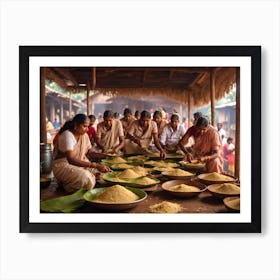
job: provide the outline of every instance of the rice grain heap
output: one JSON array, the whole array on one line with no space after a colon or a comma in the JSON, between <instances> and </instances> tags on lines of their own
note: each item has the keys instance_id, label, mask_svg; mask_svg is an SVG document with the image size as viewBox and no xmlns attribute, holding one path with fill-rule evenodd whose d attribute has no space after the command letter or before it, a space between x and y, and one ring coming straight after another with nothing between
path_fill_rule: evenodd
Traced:
<instances>
[{"instance_id":1,"label":"rice grain heap","mask_svg":"<svg viewBox=\"0 0 280 280\"><path fill-rule=\"evenodd\" d=\"M139 174L134 171L130 169L127 169L123 171L116 175L116 177L125 179L132 179L136 178L141 177Z\"/></svg>"},{"instance_id":2,"label":"rice grain heap","mask_svg":"<svg viewBox=\"0 0 280 280\"><path fill-rule=\"evenodd\" d=\"M135 156L131 156L126 159L129 161L139 161L137 160L141 161L146 159L147 157L142 155L139 155Z\"/></svg>"},{"instance_id":3,"label":"rice grain heap","mask_svg":"<svg viewBox=\"0 0 280 280\"><path fill-rule=\"evenodd\" d=\"M149 161L145 163L151 165L152 165L156 167L176 167L180 166L178 164L173 162L157 161Z\"/></svg>"},{"instance_id":4,"label":"rice grain heap","mask_svg":"<svg viewBox=\"0 0 280 280\"><path fill-rule=\"evenodd\" d=\"M120 169L125 169L132 168L135 166L128 164L124 163L120 163L118 164L114 164L114 167ZM112 167L113 169L113 166Z\"/></svg>"},{"instance_id":5,"label":"rice grain heap","mask_svg":"<svg viewBox=\"0 0 280 280\"><path fill-rule=\"evenodd\" d=\"M240 194L240 187L237 186L237 185L229 183L225 183L223 184L222 184L218 187L215 189L215 192L222 194L225 194L236 195Z\"/></svg>"},{"instance_id":6,"label":"rice grain heap","mask_svg":"<svg viewBox=\"0 0 280 280\"><path fill-rule=\"evenodd\" d=\"M231 181L234 179L230 177L222 174L216 173L218 172L214 172L212 173L211 173L207 175L204 177L203 178L204 180L215 181Z\"/></svg>"},{"instance_id":7,"label":"rice grain heap","mask_svg":"<svg viewBox=\"0 0 280 280\"><path fill-rule=\"evenodd\" d=\"M181 169L174 169L174 170L163 172L164 175L175 176L190 176L194 174L187 171L185 171Z\"/></svg>"},{"instance_id":8,"label":"rice grain heap","mask_svg":"<svg viewBox=\"0 0 280 280\"><path fill-rule=\"evenodd\" d=\"M156 184L158 182L148 177L143 177L139 179L136 181L137 184L146 185Z\"/></svg>"},{"instance_id":9,"label":"rice grain heap","mask_svg":"<svg viewBox=\"0 0 280 280\"><path fill-rule=\"evenodd\" d=\"M236 198L236 199L231 200L226 203L226 205L230 208L237 210L240 210L240 198Z\"/></svg>"},{"instance_id":10,"label":"rice grain heap","mask_svg":"<svg viewBox=\"0 0 280 280\"><path fill-rule=\"evenodd\" d=\"M120 185L114 185L114 186L106 188L106 190L99 194L98 194L94 200L92 200L93 202L106 203L128 203L133 202L139 199L139 198L136 194L131 191Z\"/></svg>"},{"instance_id":11,"label":"rice grain heap","mask_svg":"<svg viewBox=\"0 0 280 280\"><path fill-rule=\"evenodd\" d=\"M150 212L153 213L178 213L182 209L180 205L176 203L173 203L166 201L161 202L161 203L150 206Z\"/></svg>"},{"instance_id":12,"label":"rice grain heap","mask_svg":"<svg viewBox=\"0 0 280 280\"><path fill-rule=\"evenodd\" d=\"M132 168L133 171L141 176L146 176L148 172L146 169L140 166L135 166L137 167Z\"/></svg>"},{"instance_id":13,"label":"rice grain heap","mask_svg":"<svg viewBox=\"0 0 280 280\"><path fill-rule=\"evenodd\" d=\"M173 167L168 166L166 167L154 167L153 169L157 171L163 172L168 171L172 171L176 169Z\"/></svg>"},{"instance_id":14,"label":"rice grain heap","mask_svg":"<svg viewBox=\"0 0 280 280\"><path fill-rule=\"evenodd\" d=\"M201 190L197 187L184 184L178 184L180 185L173 186L169 188L169 190L179 192L198 192Z\"/></svg>"},{"instance_id":15,"label":"rice grain heap","mask_svg":"<svg viewBox=\"0 0 280 280\"><path fill-rule=\"evenodd\" d=\"M119 157L115 157L115 158L111 160L107 160L107 162L114 164L115 163L126 163L126 160L122 159L124 158Z\"/></svg>"}]
</instances>

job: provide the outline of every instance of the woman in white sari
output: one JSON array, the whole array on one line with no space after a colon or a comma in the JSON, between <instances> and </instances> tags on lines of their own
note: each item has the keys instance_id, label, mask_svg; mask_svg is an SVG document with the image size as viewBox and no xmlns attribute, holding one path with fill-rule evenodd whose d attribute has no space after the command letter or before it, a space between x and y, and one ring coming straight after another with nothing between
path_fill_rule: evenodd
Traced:
<instances>
[{"instance_id":1,"label":"woman in white sari","mask_svg":"<svg viewBox=\"0 0 280 280\"><path fill-rule=\"evenodd\" d=\"M151 114L147 111L142 111L140 119L133 122L127 132L125 146L125 154L143 154L147 149L153 140L156 147L160 152L160 156L163 160L166 156L166 154L159 142L157 126L155 122L151 120Z\"/></svg>"},{"instance_id":2,"label":"woman in white sari","mask_svg":"<svg viewBox=\"0 0 280 280\"><path fill-rule=\"evenodd\" d=\"M102 122L97 125L97 136L96 134L97 142L97 147L104 153L105 151L105 153L109 151L113 153L119 153L122 148L123 148L124 144L124 135L123 128L121 123L119 119L114 119L113 112L108 110L104 112L103 117L103 122Z\"/></svg>"},{"instance_id":3,"label":"woman in white sari","mask_svg":"<svg viewBox=\"0 0 280 280\"><path fill-rule=\"evenodd\" d=\"M99 172L108 172L109 168L99 163L92 162L91 163L87 156L94 156L95 153L91 150L91 144L87 132L89 124L89 120L87 116L83 114L79 114L74 117L72 121L66 122L64 126L60 130L58 139L55 144L54 150L53 171L54 175L57 180L63 187L66 191L71 192L81 188L88 189L92 189L95 185L96 181L95 178L95 174Z\"/></svg>"}]
</instances>

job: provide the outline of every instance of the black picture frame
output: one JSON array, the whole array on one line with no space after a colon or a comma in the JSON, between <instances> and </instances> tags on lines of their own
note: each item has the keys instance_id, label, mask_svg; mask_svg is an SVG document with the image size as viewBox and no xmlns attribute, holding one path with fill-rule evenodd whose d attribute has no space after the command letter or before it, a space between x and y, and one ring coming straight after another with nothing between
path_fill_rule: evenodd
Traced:
<instances>
[{"instance_id":1,"label":"black picture frame","mask_svg":"<svg viewBox=\"0 0 280 280\"><path fill-rule=\"evenodd\" d=\"M19 97L20 137L20 233L56 233L60 232L67 233L183 233L203 233L207 232L216 233L261 233L261 46L19 46ZM29 65L30 57L36 57L38 56L46 57L71 56L101 56L105 57L116 56L146 56L150 57L163 56L168 56L172 57L181 56L207 57L216 56L226 56L251 57L251 63L251 140L251 222L214 223L150 223L146 222L136 223L126 223L124 222L116 223L39 223L29 222L29 196L30 192L29 185L30 180L29 165L31 158L29 147L30 134L29 125L29 101L32 97L29 93Z\"/></svg>"}]
</instances>

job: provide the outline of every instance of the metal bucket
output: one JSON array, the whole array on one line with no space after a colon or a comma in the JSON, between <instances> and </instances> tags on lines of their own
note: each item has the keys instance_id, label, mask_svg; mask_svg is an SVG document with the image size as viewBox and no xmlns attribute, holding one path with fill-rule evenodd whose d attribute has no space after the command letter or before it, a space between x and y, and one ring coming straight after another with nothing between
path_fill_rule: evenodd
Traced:
<instances>
[{"instance_id":1,"label":"metal bucket","mask_svg":"<svg viewBox=\"0 0 280 280\"><path fill-rule=\"evenodd\" d=\"M40 143L40 174L43 175L43 174L46 175L51 173L52 171L52 164L53 156L52 151L51 144L45 143Z\"/></svg>"}]
</instances>

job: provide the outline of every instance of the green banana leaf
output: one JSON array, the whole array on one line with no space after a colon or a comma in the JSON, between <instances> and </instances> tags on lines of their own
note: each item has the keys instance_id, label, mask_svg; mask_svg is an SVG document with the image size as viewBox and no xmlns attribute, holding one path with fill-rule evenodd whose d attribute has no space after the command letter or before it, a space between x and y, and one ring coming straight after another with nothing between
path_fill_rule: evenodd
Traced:
<instances>
[{"instance_id":1,"label":"green banana leaf","mask_svg":"<svg viewBox=\"0 0 280 280\"><path fill-rule=\"evenodd\" d=\"M83 196L87 191L88 190L81 189L72 194L60 197L47 200L43 201L40 202L40 207L41 211L48 212L57 212L70 213L81 207L85 202Z\"/></svg>"},{"instance_id":2,"label":"green banana leaf","mask_svg":"<svg viewBox=\"0 0 280 280\"><path fill-rule=\"evenodd\" d=\"M152 179L156 182L155 183L147 185L144 185L137 183L137 180L147 176L142 176L137 178L129 179L120 179L116 176L121 172L117 172L115 171L113 172L105 173L102 178L106 181L109 182L125 186L127 186L139 188L145 188L154 186L160 183L160 180L154 178Z\"/></svg>"}]
</instances>

